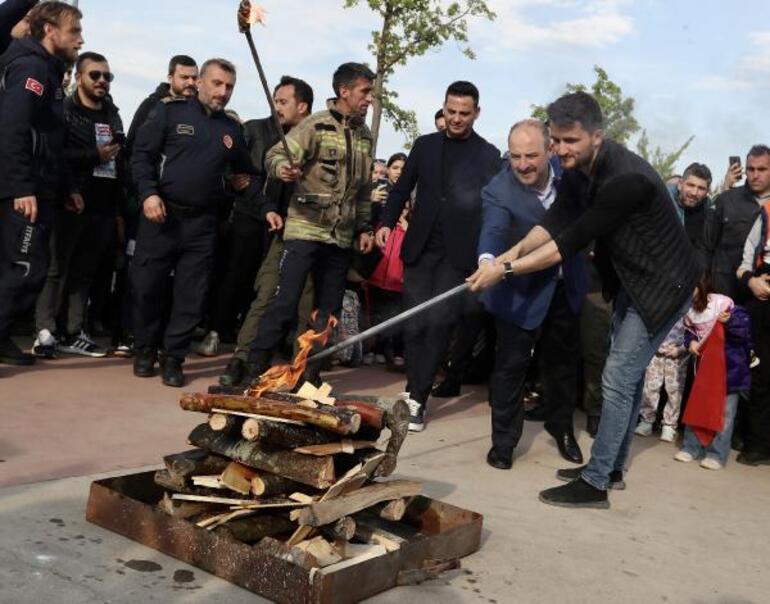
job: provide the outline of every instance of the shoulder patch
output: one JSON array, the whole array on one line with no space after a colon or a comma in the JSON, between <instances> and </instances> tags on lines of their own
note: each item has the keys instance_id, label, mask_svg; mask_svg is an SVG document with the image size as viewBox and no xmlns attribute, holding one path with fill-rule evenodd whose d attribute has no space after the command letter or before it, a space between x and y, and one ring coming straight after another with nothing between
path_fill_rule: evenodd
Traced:
<instances>
[{"instance_id":1,"label":"shoulder patch","mask_svg":"<svg viewBox=\"0 0 770 604\"><path fill-rule=\"evenodd\" d=\"M193 125L183 124L179 123L181 124L177 124L176 129L177 134L183 135L194 136L195 134L195 129Z\"/></svg>"},{"instance_id":2,"label":"shoulder patch","mask_svg":"<svg viewBox=\"0 0 770 604\"><path fill-rule=\"evenodd\" d=\"M45 88L40 82L35 79L30 77L26 79L25 89L28 90L41 97L43 96Z\"/></svg>"},{"instance_id":3,"label":"shoulder patch","mask_svg":"<svg viewBox=\"0 0 770 604\"><path fill-rule=\"evenodd\" d=\"M313 128L317 131L327 131L336 132L336 128L335 126L331 124L321 123L316 123Z\"/></svg>"}]
</instances>

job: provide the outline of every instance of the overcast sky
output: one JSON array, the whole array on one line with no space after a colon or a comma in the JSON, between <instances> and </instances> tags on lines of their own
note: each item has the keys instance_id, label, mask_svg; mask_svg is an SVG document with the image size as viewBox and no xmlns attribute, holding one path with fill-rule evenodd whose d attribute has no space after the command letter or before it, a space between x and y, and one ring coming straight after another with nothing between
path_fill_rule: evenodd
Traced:
<instances>
[{"instance_id":1,"label":"overcast sky","mask_svg":"<svg viewBox=\"0 0 770 604\"><path fill-rule=\"evenodd\" d=\"M680 170L692 161L705 161L721 179L730 155L744 155L752 143L770 143L767 125L770 102L770 1L756 0L733 3L709 0L489 0L498 17L495 22L472 22L469 42L479 57L474 62L465 58L454 43L411 62L391 80L404 106L416 110L422 132L432 131L432 116L440 106L446 86L453 80L470 79L481 91L482 115L475 129L502 149L510 124L529 115L531 104L548 102L560 94L566 82L591 83L593 65L600 64L637 104L636 115L655 145L673 148L694 134L695 140L681 161ZM127 123L141 100L163 79L170 55L188 53L200 62L214 55L232 59L241 71L231 106L245 118L264 117L268 111L247 46L235 23L236 0L189 0L185 2L152 0L79 0L84 14L85 49L106 54L117 77L111 90ZM344 10L342 0L263 0L269 15L267 28L255 27L255 37L271 85L284 73L304 78L315 88L318 109L331 94L331 73L344 61L372 61L367 49L370 32L379 26L372 13L365 9ZM386 124L378 152L382 157L402 149L404 139Z\"/></svg>"}]
</instances>

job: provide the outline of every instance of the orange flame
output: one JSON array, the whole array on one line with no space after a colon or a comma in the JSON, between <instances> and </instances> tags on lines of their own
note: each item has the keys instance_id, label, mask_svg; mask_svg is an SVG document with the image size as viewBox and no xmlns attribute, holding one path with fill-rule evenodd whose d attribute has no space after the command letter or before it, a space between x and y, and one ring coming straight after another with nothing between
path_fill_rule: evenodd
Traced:
<instances>
[{"instance_id":1,"label":"orange flame","mask_svg":"<svg viewBox=\"0 0 770 604\"><path fill-rule=\"evenodd\" d=\"M273 366L261 375L258 381L245 392L246 397L259 397L266 392L272 392L291 391L297 384L306 369L308 357L317 344L322 348L326 345L338 321L334 316L330 316L325 329L319 333L311 329L306 331L297 338L298 351L291 363ZM311 321L315 322L317 315L317 310L311 316Z\"/></svg>"},{"instance_id":2,"label":"orange flame","mask_svg":"<svg viewBox=\"0 0 770 604\"><path fill-rule=\"evenodd\" d=\"M250 6L249 14L247 20L250 25L253 25L257 23L265 25L266 21L266 15L267 11L262 7L258 5L251 1Z\"/></svg>"}]
</instances>

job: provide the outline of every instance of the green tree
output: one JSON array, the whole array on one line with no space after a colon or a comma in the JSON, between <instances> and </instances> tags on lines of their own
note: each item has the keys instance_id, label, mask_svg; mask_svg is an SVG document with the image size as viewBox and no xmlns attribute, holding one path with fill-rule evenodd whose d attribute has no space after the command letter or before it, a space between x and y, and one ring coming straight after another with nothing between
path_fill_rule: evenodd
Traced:
<instances>
[{"instance_id":1,"label":"green tree","mask_svg":"<svg viewBox=\"0 0 770 604\"><path fill-rule=\"evenodd\" d=\"M372 130L375 153L383 116L392 123L395 129L405 135L410 142L419 135L415 112L400 107L397 102L398 94L386 85L399 66L404 66L410 58L421 56L430 50L440 48L445 42L454 41L460 44L464 55L474 60L475 55L468 45L467 27L469 17L481 17L491 20L496 17L484 0L459 0L448 3L437 0L344 0L345 8L355 7L363 3L381 19L380 29L373 32L369 49L375 58L375 76Z\"/></svg>"},{"instance_id":2,"label":"green tree","mask_svg":"<svg viewBox=\"0 0 770 604\"><path fill-rule=\"evenodd\" d=\"M590 88L582 84L566 84L565 94L580 91L586 91L592 94L601 107L605 123L604 129L606 136L624 145L628 145L634 135L642 129L634 116L635 100L631 97L624 97L621 87L611 80L605 70L598 66L593 66L597 78ZM664 179L672 175L675 166L694 138L692 135L682 146L668 153L659 147L651 148L649 138L643 129L636 143L637 152L652 165ZM546 107L541 105L533 105L532 116L546 121Z\"/></svg>"}]
</instances>

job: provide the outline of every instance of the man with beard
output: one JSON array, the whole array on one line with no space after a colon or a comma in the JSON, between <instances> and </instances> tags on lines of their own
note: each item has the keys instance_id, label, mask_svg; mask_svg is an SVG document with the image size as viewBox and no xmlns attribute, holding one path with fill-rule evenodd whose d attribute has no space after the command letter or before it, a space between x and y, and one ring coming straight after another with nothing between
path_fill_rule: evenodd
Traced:
<instances>
[{"instance_id":1,"label":"man with beard","mask_svg":"<svg viewBox=\"0 0 770 604\"><path fill-rule=\"evenodd\" d=\"M259 176L252 162L240 124L225 114L224 110L231 98L236 81L236 68L225 59L211 59L202 65L197 97L167 97L158 103L138 132L132 159L132 171L142 208L135 253L131 268L134 291L134 326L136 353L133 373L138 377L151 377L154 373L158 347L162 346L161 368L163 384L180 388L184 382L182 367L194 331L200 320L209 285L217 235L217 209L227 196L224 184L228 167L233 174ZM162 329L163 310L158 300L163 300L168 278L173 271L173 299L167 327ZM262 178L240 178L251 194L258 195L262 187Z\"/></svg>"},{"instance_id":2,"label":"man with beard","mask_svg":"<svg viewBox=\"0 0 770 604\"><path fill-rule=\"evenodd\" d=\"M36 337L32 352L39 357L52 358L56 351L102 358L107 352L96 344L84 330L90 288L103 257L113 255L115 247L117 210L122 202L124 173L119 141L123 133L123 126L117 107L113 104L109 94L113 77L107 60L102 54L87 52L79 56L75 67L77 87L73 95L65 100L65 139L64 150L71 176L81 191L85 207L69 205L57 208L51 246L52 257L45 285L36 304ZM57 342L57 318L66 299L67 311L66 325Z\"/></svg>"},{"instance_id":3,"label":"man with beard","mask_svg":"<svg viewBox=\"0 0 770 604\"><path fill-rule=\"evenodd\" d=\"M0 59L0 139L0 293L0 361L11 364L28 365L34 363L34 356L22 352L10 338L10 330L14 317L33 304L45 280L49 262L49 238L53 222L54 202L74 190L67 181L63 164L63 147L64 129L62 81L66 62L75 62L83 42L80 20L82 15L78 9L62 2L46 2L33 9L29 14L30 36L14 41ZM71 200L72 204L82 204L82 198L75 194Z\"/></svg>"},{"instance_id":4,"label":"man with beard","mask_svg":"<svg viewBox=\"0 0 770 604\"><path fill-rule=\"evenodd\" d=\"M247 375L246 364L250 347L256 336L259 323L278 286L281 258L285 249L281 233L289 202L294 189L294 183L287 183L277 178L268 178L265 189L264 206L242 204L237 197L234 212L241 214L240 222L247 224L256 222L255 226L262 237L266 226L273 237L253 284L256 295L250 306L239 331L235 351L219 381L223 386L233 386L241 383ZM312 113L314 94L312 88L302 80L288 76L283 76L274 91L274 100L278 116L284 133L288 133ZM263 167L266 152L280 140L272 118L247 121L245 125L254 163L259 167ZM308 279L299 307L299 324L306 323L312 309L312 280ZM244 243L250 246L249 255L255 256L254 244L244 238ZM243 271L241 262L233 265L234 270ZM258 377L249 373L248 378Z\"/></svg>"},{"instance_id":5,"label":"man with beard","mask_svg":"<svg viewBox=\"0 0 770 604\"><path fill-rule=\"evenodd\" d=\"M678 219L669 194L659 176L648 163L619 144L604 137L602 112L597 101L587 93L577 92L563 96L547 107L553 151L557 154L564 170L557 198L538 226L534 227L523 240L491 262L485 262L469 280L473 291L485 290L506 278L533 273L556 265L582 252L591 241L596 240L595 262L606 293L615 298L610 348L602 376L602 415L588 465L575 469L559 470L556 477L570 484L542 491L539 498L546 504L567 507L609 508L607 488L622 488L624 470L640 407L645 370L671 328L689 308L699 274L695 254Z\"/></svg>"},{"instance_id":6,"label":"man with beard","mask_svg":"<svg viewBox=\"0 0 770 604\"><path fill-rule=\"evenodd\" d=\"M690 242L694 249L700 248L702 241L707 212L712 209L712 203L709 195L712 179L711 172L705 164L694 163L687 167L678 183L669 185L669 190L676 205L677 212L681 219Z\"/></svg>"}]
</instances>

